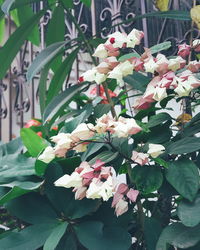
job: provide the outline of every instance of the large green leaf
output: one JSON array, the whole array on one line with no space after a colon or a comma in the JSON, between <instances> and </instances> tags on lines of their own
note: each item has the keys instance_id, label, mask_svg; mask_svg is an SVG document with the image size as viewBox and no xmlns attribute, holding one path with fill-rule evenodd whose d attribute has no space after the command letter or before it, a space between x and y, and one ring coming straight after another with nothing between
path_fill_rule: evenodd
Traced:
<instances>
[{"instance_id":1,"label":"large green leaf","mask_svg":"<svg viewBox=\"0 0 200 250\"><path fill-rule=\"evenodd\" d=\"M200 225L190 228L192 227L187 227L180 223L173 223L165 228L161 234L156 247L156 250L167 250L168 248L167 244L170 244L176 247L185 249L193 246L197 244L200 240Z\"/></svg>"},{"instance_id":2,"label":"large green leaf","mask_svg":"<svg viewBox=\"0 0 200 250\"><path fill-rule=\"evenodd\" d=\"M9 177L9 179L11 179L15 178L19 178L23 176L27 176L34 175L35 171L34 170L35 159L25 157L25 156L16 153L16 154L7 155L3 157L0 158L0 183L5 183Z\"/></svg>"},{"instance_id":3,"label":"large green leaf","mask_svg":"<svg viewBox=\"0 0 200 250\"><path fill-rule=\"evenodd\" d=\"M136 90L138 90L142 92L145 92L147 86L151 79L148 77L143 75L143 74L136 72L135 72L131 75L127 75L129 76L124 77L124 81L127 83Z\"/></svg>"},{"instance_id":4,"label":"large green leaf","mask_svg":"<svg viewBox=\"0 0 200 250\"><path fill-rule=\"evenodd\" d=\"M103 114L107 114L111 109L111 105L109 104L98 104L94 109L94 114L95 118L100 118Z\"/></svg>"},{"instance_id":5,"label":"large green leaf","mask_svg":"<svg viewBox=\"0 0 200 250\"><path fill-rule=\"evenodd\" d=\"M54 250L58 244L65 232L67 228L68 224L67 222L63 222L58 225L58 226L54 228L52 232L49 236L44 245L43 250Z\"/></svg>"},{"instance_id":6,"label":"large green leaf","mask_svg":"<svg viewBox=\"0 0 200 250\"><path fill-rule=\"evenodd\" d=\"M103 227L103 223L102 222L94 221L88 221L78 224L75 228L76 233L79 240L88 250L128 250L131 245L131 238L127 231L126 231L122 228L116 226L114 227Z\"/></svg>"},{"instance_id":7,"label":"large green leaf","mask_svg":"<svg viewBox=\"0 0 200 250\"><path fill-rule=\"evenodd\" d=\"M82 162L83 161L87 160L88 157L95 153L104 146L104 143L90 143L88 147L87 146L87 151L85 151L81 158Z\"/></svg>"},{"instance_id":8,"label":"large green leaf","mask_svg":"<svg viewBox=\"0 0 200 250\"><path fill-rule=\"evenodd\" d=\"M62 88L64 82L66 78L70 73L72 68L72 66L77 55L79 50L77 49L76 49L70 53L62 63L58 64L57 69L50 83L47 96L47 105L52 99L52 98L56 96Z\"/></svg>"},{"instance_id":9,"label":"large green leaf","mask_svg":"<svg viewBox=\"0 0 200 250\"><path fill-rule=\"evenodd\" d=\"M21 7L26 5L30 5L32 3L40 1L41 0L16 0L18 1L14 0L5 0L1 7L1 9L3 12L4 13L8 15L10 10L17 9L15 8Z\"/></svg>"},{"instance_id":10,"label":"large green leaf","mask_svg":"<svg viewBox=\"0 0 200 250\"><path fill-rule=\"evenodd\" d=\"M153 166L140 166L138 165L132 169L131 175L133 183L135 183L138 190L143 193L146 194L153 192L157 190L161 187L163 180L163 176L161 171L162 170L158 168Z\"/></svg>"},{"instance_id":11,"label":"large green leaf","mask_svg":"<svg viewBox=\"0 0 200 250\"><path fill-rule=\"evenodd\" d=\"M152 217L150 218L146 217L145 219L144 226L144 235L147 246L147 250L155 250L157 241L158 241L160 235L162 230L162 227L159 221Z\"/></svg>"},{"instance_id":12,"label":"large green leaf","mask_svg":"<svg viewBox=\"0 0 200 250\"><path fill-rule=\"evenodd\" d=\"M156 115L152 116L151 116L149 121L147 125L148 125L149 128L162 124L162 123L172 119L170 115L167 113L163 112Z\"/></svg>"},{"instance_id":13,"label":"large green leaf","mask_svg":"<svg viewBox=\"0 0 200 250\"><path fill-rule=\"evenodd\" d=\"M57 217L58 217L56 213L53 209L50 203L46 197L41 195L38 193L32 193L34 192L27 194L10 201L6 204L5 205L9 212L16 217L21 220L31 224L37 224L55 221Z\"/></svg>"},{"instance_id":14,"label":"large green leaf","mask_svg":"<svg viewBox=\"0 0 200 250\"><path fill-rule=\"evenodd\" d=\"M20 23L20 25L22 25L28 21L34 14L32 9L31 7L26 5L27 6L23 6L17 9L18 18ZM37 24L36 24L34 28L33 28L31 33L28 37L28 40L32 43L37 46L39 46L40 42L40 37L39 28Z\"/></svg>"},{"instance_id":15,"label":"large green leaf","mask_svg":"<svg viewBox=\"0 0 200 250\"><path fill-rule=\"evenodd\" d=\"M2 250L20 250L24 249L31 250L35 250L43 246L43 245L47 238L51 233L54 228L56 227L58 222L53 223L39 224L27 227L19 232L14 232L6 237L0 240L0 245Z\"/></svg>"},{"instance_id":16,"label":"large green leaf","mask_svg":"<svg viewBox=\"0 0 200 250\"><path fill-rule=\"evenodd\" d=\"M28 82L31 81L34 76L49 62L60 52L69 41L61 41L63 42L58 42L51 45L46 48L39 53L32 63L28 69L26 77Z\"/></svg>"},{"instance_id":17,"label":"large green leaf","mask_svg":"<svg viewBox=\"0 0 200 250\"><path fill-rule=\"evenodd\" d=\"M5 76L6 72L10 66L14 58L20 49L24 42L28 37L31 33L35 26L38 22L44 13L46 11L42 10L44 11L41 11L36 14L28 20L22 25L18 28L16 30L9 38L6 42L4 46L0 49L0 66L1 64L0 71L0 78L2 78Z\"/></svg>"},{"instance_id":18,"label":"large green leaf","mask_svg":"<svg viewBox=\"0 0 200 250\"><path fill-rule=\"evenodd\" d=\"M60 109L65 107L73 97L76 94L80 91L84 89L86 84L82 83L84 84L79 85L75 85L67 89L58 95L54 97L50 103L47 106L44 112L43 119L44 123L46 123L48 119L49 119L53 118Z\"/></svg>"},{"instance_id":19,"label":"large green leaf","mask_svg":"<svg viewBox=\"0 0 200 250\"><path fill-rule=\"evenodd\" d=\"M178 215L180 219L185 226L193 227L199 224L200 222L200 196L199 194L193 202L190 202L186 200L181 201L178 207Z\"/></svg>"},{"instance_id":20,"label":"large green leaf","mask_svg":"<svg viewBox=\"0 0 200 250\"><path fill-rule=\"evenodd\" d=\"M129 53L122 56L117 60L121 62L122 62L131 58L134 57L140 58L140 55L136 52L131 52L133 53Z\"/></svg>"},{"instance_id":21,"label":"large green leaf","mask_svg":"<svg viewBox=\"0 0 200 250\"><path fill-rule=\"evenodd\" d=\"M44 182L33 182L25 181L21 182L17 181L12 181L14 182L3 184L0 185L0 186L5 187L11 187L12 189L2 197L0 197L0 205L2 205L11 200L24 194L32 191L39 188L42 184Z\"/></svg>"},{"instance_id":22,"label":"large green leaf","mask_svg":"<svg viewBox=\"0 0 200 250\"><path fill-rule=\"evenodd\" d=\"M91 0L81 0L82 4L83 3L88 7L90 7L92 2Z\"/></svg>"},{"instance_id":23,"label":"large green leaf","mask_svg":"<svg viewBox=\"0 0 200 250\"><path fill-rule=\"evenodd\" d=\"M169 163L169 167L166 173L166 177L168 181L182 196L191 201L193 201L196 195L199 188L199 174L197 166L191 161L187 159L180 159L180 160L172 162Z\"/></svg>"},{"instance_id":24,"label":"large green leaf","mask_svg":"<svg viewBox=\"0 0 200 250\"><path fill-rule=\"evenodd\" d=\"M168 154L179 154L190 153L196 151L200 149L200 138L194 137L186 137L184 138L179 140L175 142L171 142L171 143L166 149Z\"/></svg>"},{"instance_id":25,"label":"large green leaf","mask_svg":"<svg viewBox=\"0 0 200 250\"><path fill-rule=\"evenodd\" d=\"M21 149L22 151L23 145L20 137L17 138L7 143L4 143L1 145L0 146L1 155L9 154L20 153Z\"/></svg>"},{"instance_id":26,"label":"large green leaf","mask_svg":"<svg viewBox=\"0 0 200 250\"><path fill-rule=\"evenodd\" d=\"M34 131L29 128L22 128L20 132L21 137L24 144L31 156L36 157L38 156L40 152L48 146L44 139L37 135Z\"/></svg>"},{"instance_id":27,"label":"large green leaf","mask_svg":"<svg viewBox=\"0 0 200 250\"><path fill-rule=\"evenodd\" d=\"M5 34L5 19L3 18L1 19L0 20L0 45L2 46L4 40Z\"/></svg>"},{"instance_id":28,"label":"large green leaf","mask_svg":"<svg viewBox=\"0 0 200 250\"><path fill-rule=\"evenodd\" d=\"M150 48L152 54L154 54L160 52L160 51L169 49L171 47L171 43L172 42L168 41L166 42L165 42L158 44L155 45Z\"/></svg>"},{"instance_id":29,"label":"large green leaf","mask_svg":"<svg viewBox=\"0 0 200 250\"><path fill-rule=\"evenodd\" d=\"M52 17L48 25L46 35L46 45L47 47L52 44L58 42L59 42L64 40L65 30L64 11L63 7L59 4L54 10L52 16ZM51 64L51 67L55 73L56 71L62 63L62 55L60 55L56 57Z\"/></svg>"}]
</instances>

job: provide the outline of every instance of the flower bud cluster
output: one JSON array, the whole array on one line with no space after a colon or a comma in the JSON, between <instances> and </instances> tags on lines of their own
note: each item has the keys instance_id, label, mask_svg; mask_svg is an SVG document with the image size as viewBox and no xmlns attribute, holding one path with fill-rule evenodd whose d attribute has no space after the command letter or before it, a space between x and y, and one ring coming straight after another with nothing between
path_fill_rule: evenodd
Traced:
<instances>
[{"instance_id":1,"label":"flower bud cluster","mask_svg":"<svg viewBox=\"0 0 200 250\"><path fill-rule=\"evenodd\" d=\"M116 171L111 167L106 167L104 162L97 160L95 164L91 165L87 162L82 162L78 168L76 168L74 172L70 175L66 174L57 180L54 184L59 187L69 188L73 188L73 192L75 192L75 199L80 200L85 197L89 199L103 199L103 201L107 201L111 197L113 196L113 192L116 184L114 176Z\"/></svg>"},{"instance_id":2,"label":"flower bud cluster","mask_svg":"<svg viewBox=\"0 0 200 250\"><path fill-rule=\"evenodd\" d=\"M127 211L128 211L128 201L132 202L136 202L137 197L139 193L139 191L132 188L129 189L128 185L123 183L121 183L118 187L114 195L112 203L112 207L115 208L115 212L117 216L117 217L121 215Z\"/></svg>"},{"instance_id":3,"label":"flower bud cluster","mask_svg":"<svg viewBox=\"0 0 200 250\"><path fill-rule=\"evenodd\" d=\"M141 131L143 129L136 123L135 119L130 118L126 118L120 117L117 121L107 114L102 116L101 118L97 119L95 127L92 123L83 123L79 124L75 130L71 133L59 133L58 135L51 137L51 141L55 143L55 147L48 146L44 151L38 158L40 160L46 163L48 163L56 157L64 157L68 151L72 149L78 152L84 152L87 148L88 141L96 134L102 134L108 132L120 138L123 137L128 137L129 135L133 135Z\"/></svg>"}]
</instances>

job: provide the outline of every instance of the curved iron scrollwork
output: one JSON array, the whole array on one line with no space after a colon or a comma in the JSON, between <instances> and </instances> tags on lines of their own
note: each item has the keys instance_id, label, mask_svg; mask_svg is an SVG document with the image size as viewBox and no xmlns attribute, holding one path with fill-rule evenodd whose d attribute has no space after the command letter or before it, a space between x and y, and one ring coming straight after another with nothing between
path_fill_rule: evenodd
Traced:
<instances>
[{"instance_id":1,"label":"curved iron scrollwork","mask_svg":"<svg viewBox=\"0 0 200 250\"><path fill-rule=\"evenodd\" d=\"M7 89L7 85L2 82L4 81L0 81L0 119L5 119L7 116L8 112L8 108L6 103L6 99L5 98L4 93Z\"/></svg>"}]
</instances>

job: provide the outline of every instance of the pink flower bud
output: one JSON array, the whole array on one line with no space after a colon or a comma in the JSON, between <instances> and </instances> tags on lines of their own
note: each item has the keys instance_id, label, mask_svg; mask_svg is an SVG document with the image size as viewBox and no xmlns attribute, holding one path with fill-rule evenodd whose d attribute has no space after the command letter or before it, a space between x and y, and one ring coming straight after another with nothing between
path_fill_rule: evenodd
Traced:
<instances>
[{"instance_id":1,"label":"pink flower bud","mask_svg":"<svg viewBox=\"0 0 200 250\"><path fill-rule=\"evenodd\" d=\"M135 202L136 202L137 197L139 193L139 191L137 190L135 190L131 188L126 195L129 199L130 201Z\"/></svg>"},{"instance_id":2,"label":"pink flower bud","mask_svg":"<svg viewBox=\"0 0 200 250\"><path fill-rule=\"evenodd\" d=\"M178 46L179 51L178 49L178 55L182 57L182 58L186 58L190 53L190 51L191 47L185 43Z\"/></svg>"}]
</instances>

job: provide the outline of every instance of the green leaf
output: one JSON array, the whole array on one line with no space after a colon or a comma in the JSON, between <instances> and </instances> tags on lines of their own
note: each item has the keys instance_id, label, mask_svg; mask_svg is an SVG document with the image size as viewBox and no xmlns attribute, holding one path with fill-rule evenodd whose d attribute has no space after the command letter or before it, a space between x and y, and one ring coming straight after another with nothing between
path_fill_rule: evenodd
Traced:
<instances>
[{"instance_id":1,"label":"green leaf","mask_svg":"<svg viewBox=\"0 0 200 250\"><path fill-rule=\"evenodd\" d=\"M122 56L117 60L120 62L122 62L133 57L140 58L140 55L136 52L132 52L134 53L129 53Z\"/></svg>"},{"instance_id":2,"label":"green leaf","mask_svg":"<svg viewBox=\"0 0 200 250\"><path fill-rule=\"evenodd\" d=\"M148 194L157 190L161 187L163 180L163 176L161 171L162 170L158 168L153 166L140 166L138 165L132 169L131 176L133 183L135 183L138 190L144 194Z\"/></svg>"},{"instance_id":3,"label":"green leaf","mask_svg":"<svg viewBox=\"0 0 200 250\"><path fill-rule=\"evenodd\" d=\"M52 16L48 25L46 35L46 45L47 47L52 44L58 42L59 42L64 40L65 30L64 11L62 5L58 5L54 10ZM62 55L60 55L56 57L51 64L51 68L55 73L58 69L61 64L62 66Z\"/></svg>"},{"instance_id":4,"label":"green leaf","mask_svg":"<svg viewBox=\"0 0 200 250\"><path fill-rule=\"evenodd\" d=\"M184 225L189 227L193 227L199 224L200 222L200 212L199 214L200 208L200 196L199 194L193 202L190 202L186 200L181 201L178 207L178 215L181 221Z\"/></svg>"},{"instance_id":5,"label":"green leaf","mask_svg":"<svg viewBox=\"0 0 200 250\"><path fill-rule=\"evenodd\" d=\"M147 250L155 250L157 241L158 241L160 235L162 230L162 227L159 221L152 217L150 218L146 217L145 219L144 226L144 235L147 246Z\"/></svg>"},{"instance_id":6,"label":"green leaf","mask_svg":"<svg viewBox=\"0 0 200 250\"><path fill-rule=\"evenodd\" d=\"M199 174L197 166L191 161L187 159L180 159L180 160L172 162L169 163L169 167L166 174L167 181L185 198L191 201L193 201L197 193L199 186Z\"/></svg>"},{"instance_id":7,"label":"green leaf","mask_svg":"<svg viewBox=\"0 0 200 250\"><path fill-rule=\"evenodd\" d=\"M94 115L96 118L100 118L103 114L107 114L111 109L111 105L109 104L98 104L94 109Z\"/></svg>"},{"instance_id":8,"label":"green leaf","mask_svg":"<svg viewBox=\"0 0 200 250\"><path fill-rule=\"evenodd\" d=\"M49 62L60 52L69 41L64 41L62 42L58 42L51 45L46 48L39 53L30 66L27 71L27 76L26 74L27 80L29 83L35 75Z\"/></svg>"},{"instance_id":9,"label":"green leaf","mask_svg":"<svg viewBox=\"0 0 200 250\"><path fill-rule=\"evenodd\" d=\"M93 110L93 106L89 104L90 105L86 105L81 111L82 113L70 121L65 123L64 128L64 132L69 133L70 133L74 130L75 130L78 125L86 121L91 114Z\"/></svg>"},{"instance_id":10,"label":"green leaf","mask_svg":"<svg viewBox=\"0 0 200 250\"><path fill-rule=\"evenodd\" d=\"M91 7L91 5L92 1L90 0L81 0L82 4L83 2L87 7Z\"/></svg>"},{"instance_id":11,"label":"green leaf","mask_svg":"<svg viewBox=\"0 0 200 250\"><path fill-rule=\"evenodd\" d=\"M151 79L148 77L143 75L143 74L136 72L135 72L131 75L127 75L129 76L124 77L124 81L132 87L133 87L133 89L141 91L142 93L145 92L147 86Z\"/></svg>"},{"instance_id":12,"label":"green leaf","mask_svg":"<svg viewBox=\"0 0 200 250\"><path fill-rule=\"evenodd\" d=\"M26 157L20 154L16 153L16 154L7 155L5 156L0 158L0 183L5 183L7 180L7 178L15 178L19 177L26 176L34 175L35 171L34 170L35 159L29 158Z\"/></svg>"},{"instance_id":13,"label":"green leaf","mask_svg":"<svg viewBox=\"0 0 200 250\"><path fill-rule=\"evenodd\" d=\"M0 71L0 78L2 78L5 76L6 72L10 66L14 58L19 51L24 42L31 33L35 26L43 15L45 11L43 10L42 10L28 20L22 25L18 28L16 30L9 38L6 42L4 46L1 48L0 53L0 62L1 66Z\"/></svg>"},{"instance_id":14,"label":"green leaf","mask_svg":"<svg viewBox=\"0 0 200 250\"><path fill-rule=\"evenodd\" d=\"M5 19L3 18L1 19L0 20L0 43L2 46L4 38L5 34Z\"/></svg>"},{"instance_id":15,"label":"green leaf","mask_svg":"<svg viewBox=\"0 0 200 250\"><path fill-rule=\"evenodd\" d=\"M96 160L100 159L102 161L106 163L110 162L115 159L118 155L118 152L112 153L114 152L109 151L105 151L100 153L88 162L90 163L88 164L92 164L91 165L95 163L96 161Z\"/></svg>"},{"instance_id":16,"label":"green leaf","mask_svg":"<svg viewBox=\"0 0 200 250\"><path fill-rule=\"evenodd\" d=\"M169 41L165 42L158 44L155 45L150 48L152 54L158 53L158 52L169 49L171 47L171 43L172 42Z\"/></svg>"},{"instance_id":17,"label":"green leaf","mask_svg":"<svg viewBox=\"0 0 200 250\"><path fill-rule=\"evenodd\" d=\"M148 125L149 128L159 125L167 121L172 119L170 115L167 113L164 112L160 113L150 117L150 119L147 125Z\"/></svg>"},{"instance_id":18,"label":"green leaf","mask_svg":"<svg viewBox=\"0 0 200 250\"><path fill-rule=\"evenodd\" d=\"M44 182L40 182L34 183L36 182L32 182L24 181L26 182L12 181L14 182L3 184L0 185L0 186L7 187L11 187L12 189L2 197L0 199L0 205L2 205L11 200L24 194L32 191L39 188L42 184Z\"/></svg>"},{"instance_id":19,"label":"green leaf","mask_svg":"<svg viewBox=\"0 0 200 250\"><path fill-rule=\"evenodd\" d=\"M0 151L2 151L2 155L9 154L20 153L21 149L22 151L23 145L20 137L17 138L7 143L0 145Z\"/></svg>"},{"instance_id":20,"label":"green leaf","mask_svg":"<svg viewBox=\"0 0 200 250\"><path fill-rule=\"evenodd\" d=\"M69 1L62 0L61 1L65 7L66 8L73 8L73 0L67 0Z\"/></svg>"},{"instance_id":21,"label":"green leaf","mask_svg":"<svg viewBox=\"0 0 200 250\"><path fill-rule=\"evenodd\" d=\"M56 220L58 216L54 210L53 209L50 203L47 198L43 195L41 195L38 193L32 192L17 198L11 201L10 201L5 205L9 212L16 217L21 220L31 224L37 224L51 222Z\"/></svg>"},{"instance_id":22,"label":"green leaf","mask_svg":"<svg viewBox=\"0 0 200 250\"><path fill-rule=\"evenodd\" d=\"M67 89L58 95L54 97L50 103L47 106L44 112L43 119L44 123L46 123L49 119L51 120L61 108L63 108L70 102L74 95L85 88L85 85L88 83L83 83L80 85L75 85Z\"/></svg>"},{"instance_id":23,"label":"green leaf","mask_svg":"<svg viewBox=\"0 0 200 250\"><path fill-rule=\"evenodd\" d=\"M44 245L43 250L54 250L58 244L65 232L67 228L68 224L67 222L63 222L58 225L58 226L54 228L52 232L49 236Z\"/></svg>"},{"instance_id":24,"label":"green leaf","mask_svg":"<svg viewBox=\"0 0 200 250\"><path fill-rule=\"evenodd\" d=\"M28 21L34 14L32 8L29 6L23 6L17 9L18 18L20 23L20 25L22 25ZM35 25L35 27L33 27L32 31L28 37L28 40L32 43L37 46L39 46L40 42L40 35L38 25Z\"/></svg>"},{"instance_id":25,"label":"green leaf","mask_svg":"<svg viewBox=\"0 0 200 250\"><path fill-rule=\"evenodd\" d=\"M56 62L58 66L56 67L57 69L50 83L47 96L47 105L52 99L52 98L56 96L62 88L62 87L67 75L69 75L71 71L73 63L77 56L79 50L77 49L70 53L62 63L60 62L59 64L56 60ZM55 66L54 67L55 69Z\"/></svg>"},{"instance_id":26,"label":"green leaf","mask_svg":"<svg viewBox=\"0 0 200 250\"><path fill-rule=\"evenodd\" d=\"M53 223L39 224L27 227L19 232L14 232L6 237L0 240L0 245L2 250L20 250L24 249L35 250L43 246L44 243L49 235L57 224L59 222L55 222Z\"/></svg>"},{"instance_id":27,"label":"green leaf","mask_svg":"<svg viewBox=\"0 0 200 250\"><path fill-rule=\"evenodd\" d=\"M35 171L38 176L43 176L45 172L47 167L48 167L48 163L47 165L45 162L38 160L36 160L35 165Z\"/></svg>"},{"instance_id":28,"label":"green leaf","mask_svg":"<svg viewBox=\"0 0 200 250\"><path fill-rule=\"evenodd\" d=\"M182 248L186 249L185 248L191 247L197 244L200 240L200 225L197 226L192 228L184 226L183 224L179 223L173 223L165 228L161 234L159 239L157 243L156 250L166 250L168 249L167 245L168 243L174 246L182 249Z\"/></svg>"},{"instance_id":29,"label":"green leaf","mask_svg":"<svg viewBox=\"0 0 200 250\"><path fill-rule=\"evenodd\" d=\"M200 149L200 138L194 137L186 137L184 138L179 140L175 142L171 142L171 143L166 149L167 153L170 154L179 154L190 153L196 151Z\"/></svg>"},{"instance_id":30,"label":"green leaf","mask_svg":"<svg viewBox=\"0 0 200 250\"><path fill-rule=\"evenodd\" d=\"M22 128L20 132L21 137L24 144L31 156L36 157L38 156L40 152L48 146L44 139L37 135L34 131L29 128Z\"/></svg>"},{"instance_id":31,"label":"green leaf","mask_svg":"<svg viewBox=\"0 0 200 250\"><path fill-rule=\"evenodd\" d=\"M129 234L122 228L116 226L114 227L103 227L103 223L96 221L89 221L78 224L75 228L76 233L79 240L87 249L92 250L128 250L131 245L131 238Z\"/></svg>"},{"instance_id":32,"label":"green leaf","mask_svg":"<svg viewBox=\"0 0 200 250\"><path fill-rule=\"evenodd\" d=\"M95 153L99 150L104 146L104 143L90 143L88 147L87 146L87 151L85 151L81 158L82 161L86 161L88 157Z\"/></svg>"}]
</instances>

